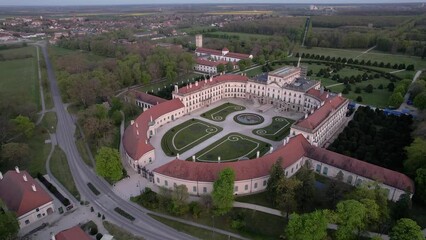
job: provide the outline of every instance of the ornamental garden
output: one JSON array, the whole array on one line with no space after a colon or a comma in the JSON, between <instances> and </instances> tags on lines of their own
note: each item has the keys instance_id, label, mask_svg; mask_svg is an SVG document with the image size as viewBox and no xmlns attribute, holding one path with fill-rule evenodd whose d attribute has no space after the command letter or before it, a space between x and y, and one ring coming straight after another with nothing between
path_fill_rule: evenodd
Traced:
<instances>
[{"instance_id":1,"label":"ornamental garden","mask_svg":"<svg viewBox=\"0 0 426 240\"><path fill-rule=\"evenodd\" d=\"M167 156L178 156L186 153L190 150L195 153L187 158L188 161L211 162L228 162L253 159L264 155L273 151L273 144L277 145L282 140L289 135L290 128L294 120L288 119L282 116L271 116L271 113L266 114L254 113L243 106L234 103L226 102L219 106L203 112L199 115L195 114L194 118L188 120L169 129L163 136L161 140L161 145L162 149ZM218 124L232 126L230 131L226 131Z\"/></svg>"}]
</instances>

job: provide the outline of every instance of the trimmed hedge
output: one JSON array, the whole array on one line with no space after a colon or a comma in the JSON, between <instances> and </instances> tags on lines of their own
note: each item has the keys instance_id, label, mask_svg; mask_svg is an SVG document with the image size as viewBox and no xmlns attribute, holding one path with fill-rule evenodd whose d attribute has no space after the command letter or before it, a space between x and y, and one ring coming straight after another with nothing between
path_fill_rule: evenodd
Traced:
<instances>
[{"instance_id":1,"label":"trimmed hedge","mask_svg":"<svg viewBox=\"0 0 426 240\"><path fill-rule=\"evenodd\" d=\"M87 183L87 185L92 192L97 196L101 193L94 187L92 183L88 182L90 183Z\"/></svg>"},{"instance_id":2,"label":"trimmed hedge","mask_svg":"<svg viewBox=\"0 0 426 240\"><path fill-rule=\"evenodd\" d=\"M114 210L115 211L121 215L122 216L132 221L136 220L135 219L134 217L122 209L118 207L114 208Z\"/></svg>"},{"instance_id":3,"label":"trimmed hedge","mask_svg":"<svg viewBox=\"0 0 426 240\"><path fill-rule=\"evenodd\" d=\"M37 172L37 177L42 184L61 202L64 206L68 206L71 204L68 198L64 197L56 188L56 187L52 185L49 181L44 178L42 174L38 173Z\"/></svg>"}]
</instances>

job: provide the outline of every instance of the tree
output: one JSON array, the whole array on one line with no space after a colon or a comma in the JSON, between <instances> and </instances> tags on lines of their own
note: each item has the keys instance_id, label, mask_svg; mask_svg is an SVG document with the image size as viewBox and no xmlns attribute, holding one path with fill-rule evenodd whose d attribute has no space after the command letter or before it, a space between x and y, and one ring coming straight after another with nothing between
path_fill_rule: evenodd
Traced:
<instances>
[{"instance_id":1,"label":"tree","mask_svg":"<svg viewBox=\"0 0 426 240\"><path fill-rule=\"evenodd\" d=\"M426 203L426 168L421 168L416 171L416 176L415 180L417 188L416 189L416 195L424 202L422 203Z\"/></svg>"},{"instance_id":2,"label":"tree","mask_svg":"<svg viewBox=\"0 0 426 240\"><path fill-rule=\"evenodd\" d=\"M218 64L217 67L217 72L220 73L225 71L225 65L223 64Z\"/></svg>"},{"instance_id":3,"label":"tree","mask_svg":"<svg viewBox=\"0 0 426 240\"><path fill-rule=\"evenodd\" d=\"M12 122L14 125L17 132L25 135L25 137L29 138L33 136L35 127L35 124L27 117L20 115L13 119Z\"/></svg>"},{"instance_id":4,"label":"tree","mask_svg":"<svg viewBox=\"0 0 426 240\"><path fill-rule=\"evenodd\" d=\"M234 64L233 66L232 62L228 62L226 65L226 71L228 72L232 72L234 69Z\"/></svg>"},{"instance_id":5,"label":"tree","mask_svg":"<svg viewBox=\"0 0 426 240\"><path fill-rule=\"evenodd\" d=\"M302 182L295 178L290 178L282 177L279 181L277 185L276 192L275 204L280 211L284 214L286 214L287 220L289 219L289 214L297 209L296 191L299 189L302 184Z\"/></svg>"},{"instance_id":6,"label":"tree","mask_svg":"<svg viewBox=\"0 0 426 240\"><path fill-rule=\"evenodd\" d=\"M16 217L14 213L7 210L6 209L2 201L0 199L0 239L3 240L15 239L18 233L19 229L19 224Z\"/></svg>"},{"instance_id":7,"label":"tree","mask_svg":"<svg viewBox=\"0 0 426 240\"><path fill-rule=\"evenodd\" d=\"M397 108L398 107L403 103L404 99L401 93L400 92L397 92L393 93L390 97L388 101L388 104L389 106Z\"/></svg>"},{"instance_id":8,"label":"tree","mask_svg":"<svg viewBox=\"0 0 426 240\"><path fill-rule=\"evenodd\" d=\"M423 92L419 94L415 97L413 102L414 106L421 110L422 110L426 109L426 92Z\"/></svg>"},{"instance_id":9,"label":"tree","mask_svg":"<svg viewBox=\"0 0 426 240\"><path fill-rule=\"evenodd\" d=\"M392 229L389 235L390 236L390 240L424 240L424 239L420 226L414 221L410 219L406 218L401 218L403 219L398 220L394 227Z\"/></svg>"},{"instance_id":10,"label":"tree","mask_svg":"<svg viewBox=\"0 0 426 240\"><path fill-rule=\"evenodd\" d=\"M105 178L110 181L114 182L120 180L123 174L122 171L122 166L121 164L119 152L115 149L107 147L101 147L96 156L96 172L101 176Z\"/></svg>"},{"instance_id":11,"label":"tree","mask_svg":"<svg viewBox=\"0 0 426 240\"><path fill-rule=\"evenodd\" d=\"M184 215L188 212L189 208L187 201L189 197L188 189L187 189L186 185L177 185L179 186L175 186L175 187L171 194L171 200L172 198L170 212L178 216Z\"/></svg>"},{"instance_id":12,"label":"tree","mask_svg":"<svg viewBox=\"0 0 426 240\"><path fill-rule=\"evenodd\" d=\"M424 80L417 80L411 84L409 88L410 96L412 98L414 98L418 95L426 90L426 81Z\"/></svg>"},{"instance_id":13,"label":"tree","mask_svg":"<svg viewBox=\"0 0 426 240\"><path fill-rule=\"evenodd\" d=\"M356 101L358 102L362 102L363 100L361 96L357 96Z\"/></svg>"},{"instance_id":14,"label":"tree","mask_svg":"<svg viewBox=\"0 0 426 240\"><path fill-rule=\"evenodd\" d=\"M392 212L392 216L393 220L400 220L398 219L409 217L410 213L410 210L412 206L410 195L410 193L406 193L402 195L401 195L398 201L393 205ZM418 189L416 192L417 195L418 191Z\"/></svg>"},{"instance_id":15,"label":"tree","mask_svg":"<svg viewBox=\"0 0 426 240\"><path fill-rule=\"evenodd\" d=\"M327 227L329 222L328 217L329 219L329 213L327 210L323 211L318 210L311 213L304 214L300 215L296 214L292 214L285 231L286 235L286 239L293 240L303 240L307 239L314 240L324 240L327 236Z\"/></svg>"},{"instance_id":16,"label":"tree","mask_svg":"<svg viewBox=\"0 0 426 240\"><path fill-rule=\"evenodd\" d=\"M285 177L284 175L284 171L282 167L282 159L281 157L271 166L270 175L267 184L266 190L268 193L267 195L271 202L272 201L274 205L277 193L277 186L280 180L281 179Z\"/></svg>"},{"instance_id":17,"label":"tree","mask_svg":"<svg viewBox=\"0 0 426 240\"><path fill-rule=\"evenodd\" d=\"M337 204L336 217L338 228L336 232L336 239L340 240L353 239L354 237L354 232L363 230L365 227L366 209L364 205L358 201L354 200L345 200L347 201L342 201Z\"/></svg>"},{"instance_id":18,"label":"tree","mask_svg":"<svg viewBox=\"0 0 426 240\"><path fill-rule=\"evenodd\" d=\"M3 158L10 162L12 162L13 161L15 165L21 165L24 160L29 159L30 155L30 149L27 143L18 143L12 142L2 145L1 152L1 156L2 154Z\"/></svg>"},{"instance_id":19,"label":"tree","mask_svg":"<svg viewBox=\"0 0 426 240\"><path fill-rule=\"evenodd\" d=\"M392 82L388 84L387 87L387 88L389 92L393 92L395 87L394 82L393 84Z\"/></svg>"},{"instance_id":20,"label":"tree","mask_svg":"<svg viewBox=\"0 0 426 240\"><path fill-rule=\"evenodd\" d=\"M302 186L298 188L296 192L296 197L299 207L299 209L303 211L305 210L312 205L312 200L314 199L315 191L315 172L311 171L309 166L309 162L303 166L302 167L297 173L296 176L297 179L302 182Z\"/></svg>"},{"instance_id":21,"label":"tree","mask_svg":"<svg viewBox=\"0 0 426 240\"><path fill-rule=\"evenodd\" d=\"M215 212L216 215L223 215L232 209L234 198L234 185L235 175L234 171L230 168L224 168L219 174L219 178L214 182L212 195L212 199Z\"/></svg>"},{"instance_id":22,"label":"tree","mask_svg":"<svg viewBox=\"0 0 426 240\"><path fill-rule=\"evenodd\" d=\"M370 93L372 93L374 88L372 85L373 84L370 84L368 85L364 88L365 92Z\"/></svg>"},{"instance_id":23,"label":"tree","mask_svg":"<svg viewBox=\"0 0 426 240\"><path fill-rule=\"evenodd\" d=\"M404 162L404 168L407 173L412 176L416 175L416 170L420 168L426 168L426 141L422 138L418 137L414 139L414 140L409 146L405 147L406 152L407 154L407 158Z\"/></svg>"}]
</instances>

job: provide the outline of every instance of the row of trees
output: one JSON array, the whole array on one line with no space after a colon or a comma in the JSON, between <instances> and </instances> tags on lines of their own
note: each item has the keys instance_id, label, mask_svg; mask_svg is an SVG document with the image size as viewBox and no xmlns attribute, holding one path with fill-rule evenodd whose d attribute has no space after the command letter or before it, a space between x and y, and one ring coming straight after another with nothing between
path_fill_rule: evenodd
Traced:
<instances>
[{"instance_id":1,"label":"row of trees","mask_svg":"<svg viewBox=\"0 0 426 240\"><path fill-rule=\"evenodd\" d=\"M375 61L373 62L370 60L360 60L351 58L341 57L335 57L327 56L316 54L305 53L299 54L299 52L295 54L295 57L299 57L316 60L324 61L337 62L335 63L349 64L360 65L378 67L382 68L386 68L400 70L405 69L409 71L415 70L414 69L414 65L412 64L407 65L404 63L397 64L397 63L394 64Z\"/></svg>"},{"instance_id":2,"label":"row of trees","mask_svg":"<svg viewBox=\"0 0 426 240\"><path fill-rule=\"evenodd\" d=\"M404 97L409 88L411 81L410 79L404 79L397 84L393 90L393 92L391 96L389 97L388 104L390 107L397 108L404 102Z\"/></svg>"}]
</instances>

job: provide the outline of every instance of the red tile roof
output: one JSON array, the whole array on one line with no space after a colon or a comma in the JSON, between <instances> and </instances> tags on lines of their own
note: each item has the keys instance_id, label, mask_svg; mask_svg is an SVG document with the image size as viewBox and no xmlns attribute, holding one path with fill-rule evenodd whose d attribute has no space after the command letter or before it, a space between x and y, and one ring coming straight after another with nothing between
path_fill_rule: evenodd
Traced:
<instances>
[{"instance_id":1,"label":"red tile roof","mask_svg":"<svg viewBox=\"0 0 426 240\"><path fill-rule=\"evenodd\" d=\"M156 105L160 103L166 102L167 100L160 97L159 97L149 94L135 90L130 90L130 92L129 93L134 95L137 99L143 102L145 102L152 105Z\"/></svg>"},{"instance_id":2,"label":"red tile roof","mask_svg":"<svg viewBox=\"0 0 426 240\"><path fill-rule=\"evenodd\" d=\"M280 157L283 159L282 164L282 168L287 168L303 157L308 157L315 160L347 171L369 179L376 180L387 185L403 190L414 192L414 182L404 174L336 153L323 148L313 146L300 134L290 138L290 142L273 152L256 159L225 163L207 163L187 161L177 159L155 169L154 172L160 174L174 178L191 181L208 182L212 182L216 180L221 170L228 167L235 171L236 181L247 180L267 176L273 163Z\"/></svg>"},{"instance_id":3,"label":"red tile roof","mask_svg":"<svg viewBox=\"0 0 426 240\"><path fill-rule=\"evenodd\" d=\"M229 62L223 61L211 61L200 58L197 58L196 61L197 64L206 66L215 67L220 64L226 65Z\"/></svg>"},{"instance_id":4,"label":"red tile roof","mask_svg":"<svg viewBox=\"0 0 426 240\"><path fill-rule=\"evenodd\" d=\"M315 89L314 88L310 89L307 93L307 94L317 98L322 101L325 101L329 96L329 92L325 91L324 90L321 94L321 90Z\"/></svg>"},{"instance_id":5,"label":"red tile roof","mask_svg":"<svg viewBox=\"0 0 426 240\"><path fill-rule=\"evenodd\" d=\"M348 100L339 96L332 96L327 99L324 101L324 105L322 106L313 113L306 118L300 120L295 123L295 127L296 126L307 129L313 130L319 126L330 114L344 104L348 102Z\"/></svg>"},{"instance_id":6,"label":"red tile roof","mask_svg":"<svg viewBox=\"0 0 426 240\"><path fill-rule=\"evenodd\" d=\"M217 50L205 48L197 48L195 51L195 52L200 53L213 55L222 56L222 52L221 50ZM226 53L228 54L223 55L223 56L235 58L240 59L246 59L250 57L250 55L246 54L230 52ZM224 47L223 51L230 51L225 48Z\"/></svg>"},{"instance_id":7,"label":"red tile roof","mask_svg":"<svg viewBox=\"0 0 426 240\"><path fill-rule=\"evenodd\" d=\"M74 227L64 230L55 235L56 240L92 240L89 235L84 232L79 226L74 226Z\"/></svg>"},{"instance_id":8,"label":"red tile roof","mask_svg":"<svg viewBox=\"0 0 426 240\"><path fill-rule=\"evenodd\" d=\"M391 170L363 161L356 159L318 147L310 146L306 152L306 156L310 158L352 173L374 180L399 189L414 192L414 184L412 180L404 174Z\"/></svg>"},{"instance_id":9,"label":"red tile roof","mask_svg":"<svg viewBox=\"0 0 426 240\"><path fill-rule=\"evenodd\" d=\"M0 179L0 197L7 206L10 211L16 212L17 216L19 217L53 200L47 192L25 171L21 171L18 173L15 171L11 170L4 174L2 181ZM32 187L33 183L35 185L36 191L33 191ZM28 181L24 181L23 175L25 175Z\"/></svg>"},{"instance_id":10,"label":"red tile roof","mask_svg":"<svg viewBox=\"0 0 426 240\"><path fill-rule=\"evenodd\" d=\"M209 163L186 161L177 159L170 162L155 169L154 172L171 177L181 179L192 181L208 182L212 182L216 180L220 171L228 167L233 169L235 173L235 180L238 181L263 177L268 175L272 165L281 157L283 159L282 163L283 169L293 164L303 156L305 152L304 148L310 145L308 142L302 135L298 135L290 139L289 143L273 152L256 159L248 160L243 160L235 162L221 163Z\"/></svg>"},{"instance_id":11,"label":"red tile roof","mask_svg":"<svg viewBox=\"0 0 426 240\"><path fill-rule=\"evenodd\" d=\"M246 82L248 81L248 76L226 74L228 75L222 75L214 77L213 78L212 80L208 79L209 80L200 80L197 87L196 84L194 84L188 85L184 87L179 88L178 93L179 94L186 94L190 93L195 92L205 87L219 84L225 82Z\"/></svg>"},{"instance_id":12,"label":"red tile roof","mask_svg":"<svg viewBox=\"0 0 426 240\"><path fill-rule=\"evenodd\" d=\"M129 156L136 160L149 151L155 148L148 142L147 133L149 127L148 125L151 120L151 116L154 121L159 117L169 112L177 110L184 107L184 106L180 99L176 98L156 105L149 109L145 111L136 119L134 124L127 127L124 133L123 138L123 145L126 151Z\"/></svg>"}]
</instances>

